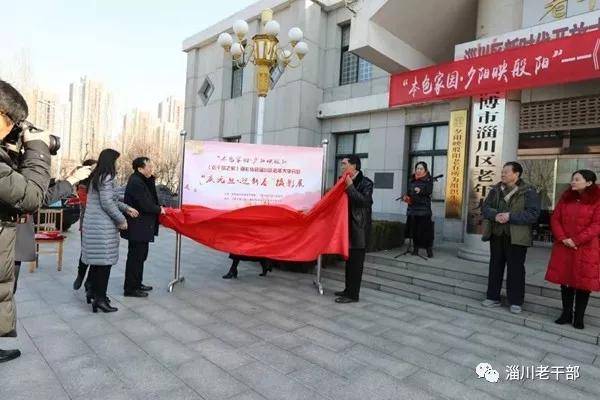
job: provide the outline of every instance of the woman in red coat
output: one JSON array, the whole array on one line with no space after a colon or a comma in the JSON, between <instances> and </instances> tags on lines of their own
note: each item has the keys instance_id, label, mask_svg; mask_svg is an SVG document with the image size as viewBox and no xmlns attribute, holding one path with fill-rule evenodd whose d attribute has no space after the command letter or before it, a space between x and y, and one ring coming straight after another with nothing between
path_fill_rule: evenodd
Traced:
<instances>
[{"instance_id":1,"label":"woman in red coat","mask_svg":"<svg viewBox=\"0 0 600 400\"><path fill-rule=\"evenodd\" d=\"M600 190L596 184L596 174L589 170L580 170L573 173L569 189L563 194L552 215L551 224L553 235L555 240L545 279L550 282L561 284L561 290L563 310L561 315L555 322L559 324L573 323L574 328L584 329L583 318L591 291L600 291ZM573 302L576 303L573 317Z\"/></svg>"}]
</instances>

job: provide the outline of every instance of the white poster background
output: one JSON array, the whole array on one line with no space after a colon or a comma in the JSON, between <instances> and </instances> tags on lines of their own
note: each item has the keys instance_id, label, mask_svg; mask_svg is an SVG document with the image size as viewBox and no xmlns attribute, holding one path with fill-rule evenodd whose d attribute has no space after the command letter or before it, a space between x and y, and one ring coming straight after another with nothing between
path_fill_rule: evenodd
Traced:
<instances>
[{"instance_id":1,"label":"white poster background","mask_svg":"<svg viewBox=\"0 0 600 400\"><path fill-rule=\"evenodd\" d=\"M307 147L264 145L210 141L186 141L183 190L183 205L199 205L215 209L228 210L257 205L276 204L285 205L297 210L308 210L321 198L323 147Z\"/></svg>"}]
</instances>

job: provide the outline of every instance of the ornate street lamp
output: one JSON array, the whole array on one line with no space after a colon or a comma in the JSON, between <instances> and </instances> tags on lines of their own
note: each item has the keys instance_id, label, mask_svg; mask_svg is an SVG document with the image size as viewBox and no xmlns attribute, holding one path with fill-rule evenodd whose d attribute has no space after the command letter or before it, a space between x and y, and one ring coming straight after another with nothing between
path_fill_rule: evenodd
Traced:
<instances>
[{"instance_id":1,"label":"ornate street lamp","mask_svg":"<svg viewBox=\"0 0 600 400\"><path fill-rule=\"evenodd\" d=\"M231 35L225 32L218 37L218 42L226 52L231 54L233 61L237 67L242 68L249 63L254 63L256 72L255 79L258 98L256 144L262 144L264 115L264 105L271 83L271 73L282 75L287 67L296 68L308 51L308 44L302 41L304 32L298 27L291 28L288 33L289 41L289 47L283 48L279 46L278 36L280 29L279 23L272 19L273 11L268 9L261 12L262 32L253 36L250 43L243 44L248 31L248 24L243 20L236 21L232 27L237 39L236 43Z\"/></svg>"}]
</instances>

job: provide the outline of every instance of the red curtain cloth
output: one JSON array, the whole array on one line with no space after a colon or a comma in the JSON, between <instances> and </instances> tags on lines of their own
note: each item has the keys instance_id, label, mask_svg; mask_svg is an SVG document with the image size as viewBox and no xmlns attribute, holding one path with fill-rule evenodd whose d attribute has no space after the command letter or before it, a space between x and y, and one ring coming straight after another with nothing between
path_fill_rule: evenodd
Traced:
<instances>
[{"instance_id":1,"label":"red curtain cloth","mask_svg":"<svg viewBox=\"0 0 600 400\"><path fill-rule=\"evenodd\" d=\"M181 209L167 209L160 219L161 224L176 231L185 236L214 249L239 255L261 257L277 260L294 261L312 261L322 254L338 254L347 259L349 250L348 213L348 200L345 190L345 181L341 179L309 212L304 213L282 206L253 206L229 211L217 210L199 206L185 205Z\"/></svg>"}]
</instances>

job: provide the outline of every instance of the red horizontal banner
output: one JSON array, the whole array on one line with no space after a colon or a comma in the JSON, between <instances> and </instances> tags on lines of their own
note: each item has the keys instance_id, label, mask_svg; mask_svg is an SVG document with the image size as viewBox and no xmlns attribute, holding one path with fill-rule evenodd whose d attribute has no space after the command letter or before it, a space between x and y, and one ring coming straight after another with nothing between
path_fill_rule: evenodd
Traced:
<instances>
[{"instance_id":1,"label":"red horizontal banner","mask_svg":"<svg viewBox=\"0 0 600 400\"><path fill-rule=\"evenodd\" d=\"M389 107L471 96L486 93L490 93L600 78L600 30L594 31L524 47L517 48L485 56L437 65L421 69L392 75L390 84Z\"/></svg>"}]
</instances>

